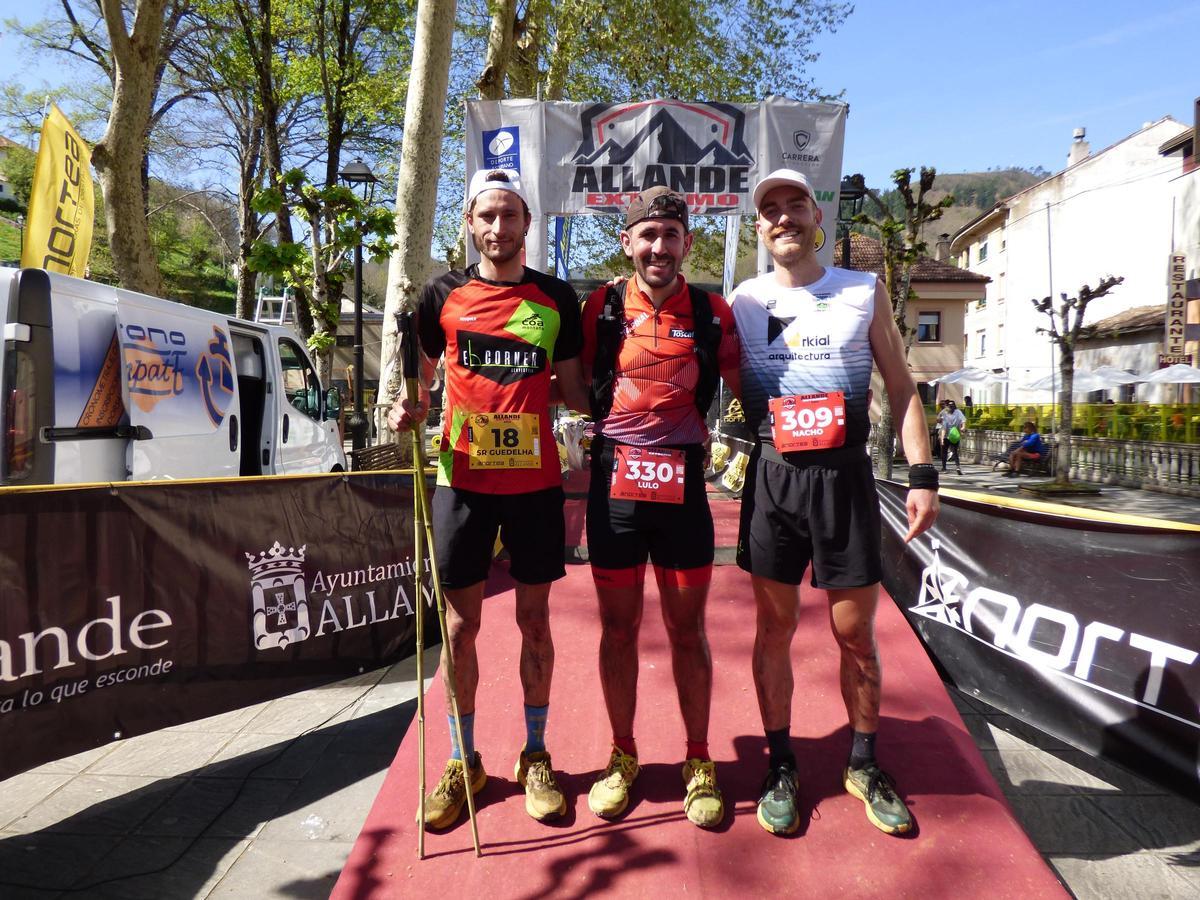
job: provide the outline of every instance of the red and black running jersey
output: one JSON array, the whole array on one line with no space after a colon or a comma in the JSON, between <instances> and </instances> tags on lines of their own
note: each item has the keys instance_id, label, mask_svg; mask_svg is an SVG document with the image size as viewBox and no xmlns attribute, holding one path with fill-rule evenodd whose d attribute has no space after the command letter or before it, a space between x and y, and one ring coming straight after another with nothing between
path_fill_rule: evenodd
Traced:
<instances>
[{"instance_id":1,"label":"red and black running jersey","mask_svg":"<svg viewBox=\"0 0 1200 900\"><path fill-rule=\"evenodd\" d=\"M423 351L433 360L445 353L445 384L442 448L439 457L438 485L499 494L512 494L541 490L561 484L560 466L549 419L550 376L555 362L579 356L581 340L578 297L568 283L527 267L520 283L494 282L481 278L475 265L463 272L453 271L429 281L422 289L417 308L417 329Z\"/></svg>"},{"instance_id":2,"label":"red and black running jersey","mask_svg":"<svg viewBox=\"0 0 1200 900\"><path fill-rule=\"evenodd\" d=\"M624 338L616 361L612 408L597 430L610 439L637 446L679 446L703 442L708 436L706 425L695 404L695 391L700 372L694 346L691 297L685 280L679 276L679 290L656 310L651 300L638 289L636 277L625 283L624 314ZM722 296L709 293L710 305L722 332L716 360L721 371L737 367L740 353L732 313ZM584 305L583 318L584 345L581 359L589 375L596 350L596 322L601 313L606 289L602 286L590 295Z\"/></svg>"}]
</instances>

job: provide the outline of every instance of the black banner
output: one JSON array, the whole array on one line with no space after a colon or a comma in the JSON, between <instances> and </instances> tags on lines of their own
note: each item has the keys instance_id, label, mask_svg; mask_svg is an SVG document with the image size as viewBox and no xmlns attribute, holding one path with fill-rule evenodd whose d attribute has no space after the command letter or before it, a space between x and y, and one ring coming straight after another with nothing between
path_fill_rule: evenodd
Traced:
<instances>
[{"instance_id":1,"label":"black banner","mask_svg":"<svg viewBox=\"0 0 1200 900\"><path fill-rule=\"evenodd\" d=\"M905 489L896 483L878 482L884 515L884 582L948 682L1015 717L1093 755L1109 759L1188 797L1200 798L1200 529L1154 520L1079 518L1041 504L944 496L937 525L905 548Z\"/></svg>"},{"instance_id":2,"label":"black banner","mask_svg":"<svg viewBox=\"0 0 1200 900\"><path fill-rule=\"evenodd\" d=\"M123 738L249 705L372 669L413 653L415 638L411 477L394 474L362 474L151 484L5 492L0 496L0 780L47 761ZM432 590L427 576L421 597L428 605Z\"/></svg>"}]
</instances>

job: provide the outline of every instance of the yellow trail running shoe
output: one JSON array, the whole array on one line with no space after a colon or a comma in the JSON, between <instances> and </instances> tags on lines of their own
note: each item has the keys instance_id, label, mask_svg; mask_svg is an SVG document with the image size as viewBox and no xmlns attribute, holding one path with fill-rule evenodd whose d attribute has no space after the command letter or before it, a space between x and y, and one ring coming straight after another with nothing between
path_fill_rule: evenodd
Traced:
<instances>
[{"instance_id":1,"label":"yellow trail running shoe","mask_svg":"<svg viewBox=\"0 0 1200 900\"><path fill-rule=\"evenodd\" d=\"M536 751L528 753L522 751L515 766L515 778L525 790L525 807L528 814L536 820L541 821L563 815L566 811L567 801L556 780L552 767L550 754L545 751Z\"/></svg>"},{"instance_id":2,"label":"yellow trail running shoe","mask_svg":"<svg viewBox=\"0 0 1200 900\"><path fill-rule=\"evenodd\" d=\"M442 829L450 827L458 818L467 799L463 768L463 761L458 759L449 759L442 776L433 792L425 797L425 826L431 829ZM487 776L482 763L481 755L476 751L474 763L470 770L471 794L478 794L486 784Z\"/></svg>"},{"instance_id":3,"label":"yellow trail running shoe","mask_svg":"<svg viewBox=\"0 0 1200 900\"><path fill-rule=\"evenodd\" d=\"M883 832L890 834L902 834L913 828L913 817L902 799L898 795L894 781L873 762L866 767L859 769L845 768L843 777L845 790L853 796L864 802L866 814L870 822Z\"/></svg>"},{"instance_id":4,"label":"yellow trail running shoe","mask_svg":"<svg viewBox=\"0 0 1200 900\"><path fill-rule=\"evenodd\" d=\"M626 754L614 745L606 770L593 785L589 793L588 804L592 812L603 818L610 818L618 816L627 808L629 789L639 773L639 766L637 757Z\"/></svg>"},{"instance_id":5,"label":"yellow trail running shoe","mask_svg":"<svg viewBox=\"0 0 1200 900\"><path fill-rule=\"evenodd\" d=\"M685 763L682 770L683 779L686 786L684 809L689 821L701 827L712 828L720 824L724 815L723 798L715 783L715 762L689 758Z\"/></svg>"}]
</instances>

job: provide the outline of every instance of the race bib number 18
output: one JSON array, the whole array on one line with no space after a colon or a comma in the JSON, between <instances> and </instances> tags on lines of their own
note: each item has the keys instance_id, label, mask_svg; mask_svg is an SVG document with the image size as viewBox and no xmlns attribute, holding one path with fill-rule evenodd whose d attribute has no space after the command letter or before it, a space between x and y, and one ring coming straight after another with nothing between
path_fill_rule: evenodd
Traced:
<instances>
[{"instance_id":1,"label":"race bib number 18","mask_svg":"<svg viewBox=\"0 0 1200 900\"><path fill-rule=\"evenodd\" d=\"M540 416L535 413L471 413L467 421L469 469L507 469L511 468L530 469L541 468L542 462L540 451Z\"/></svg>"},{"instance_id":2,"label":"race bib number 18","mask_svg":"<svg viewBox=\"0 0 1200 900\"><path fill-rule=\"evenodd\" d=\"M614 449L613 472L610 495L614 499L623 499L680 504L684 502L685 451L674 449L650 449L617 444Z\"/></svg>"},{"instance_id":3,"label":"race bib number 18","mask_svg":"<svg viewBox=\"0 0 1200 900\"><path fill-rule=\"evenodd\" d=\"M844 394L839 391L834 392L797 395L770 399L768 405L773 437L776 450L782 453L818 449L828 449L844 446L846 436Z\"/></svg>"}]
</instances>

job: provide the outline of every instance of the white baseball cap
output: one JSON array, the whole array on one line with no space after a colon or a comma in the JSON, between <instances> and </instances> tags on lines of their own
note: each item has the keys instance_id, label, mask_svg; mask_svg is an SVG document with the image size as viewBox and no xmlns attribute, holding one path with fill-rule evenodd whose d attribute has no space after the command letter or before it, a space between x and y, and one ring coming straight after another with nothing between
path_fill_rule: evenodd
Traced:
<instances>
[{"instance_id":1,"label":"white baseball cap","mask_svg":"<svg viewBox=\"0 0 1200 900\"><path fill-rule=\"evenodd\" d=\"M805 175L795 170L786 168L780 168L770 173L755 186L753 193L753 200L756 210L760 207L763 197L772 189L783 186L791 186L799 188L808 194L810 198L816 202L810 183Z\"/></svg>"},{"instance_id":2,"label":"white baseball cap","mask_svg":"<svg viewBox=\"0 0 1200 900\"><path fill-rule=\"evenodd\" d=\"M502 190L511 192L517 195L528 209L529 204L522 187L520 176L515 170L503 169L482 169L475 172L470 181L465 205L469 209L477 196L482 193L491 190Z\"/></svg>"}]
</instances>

